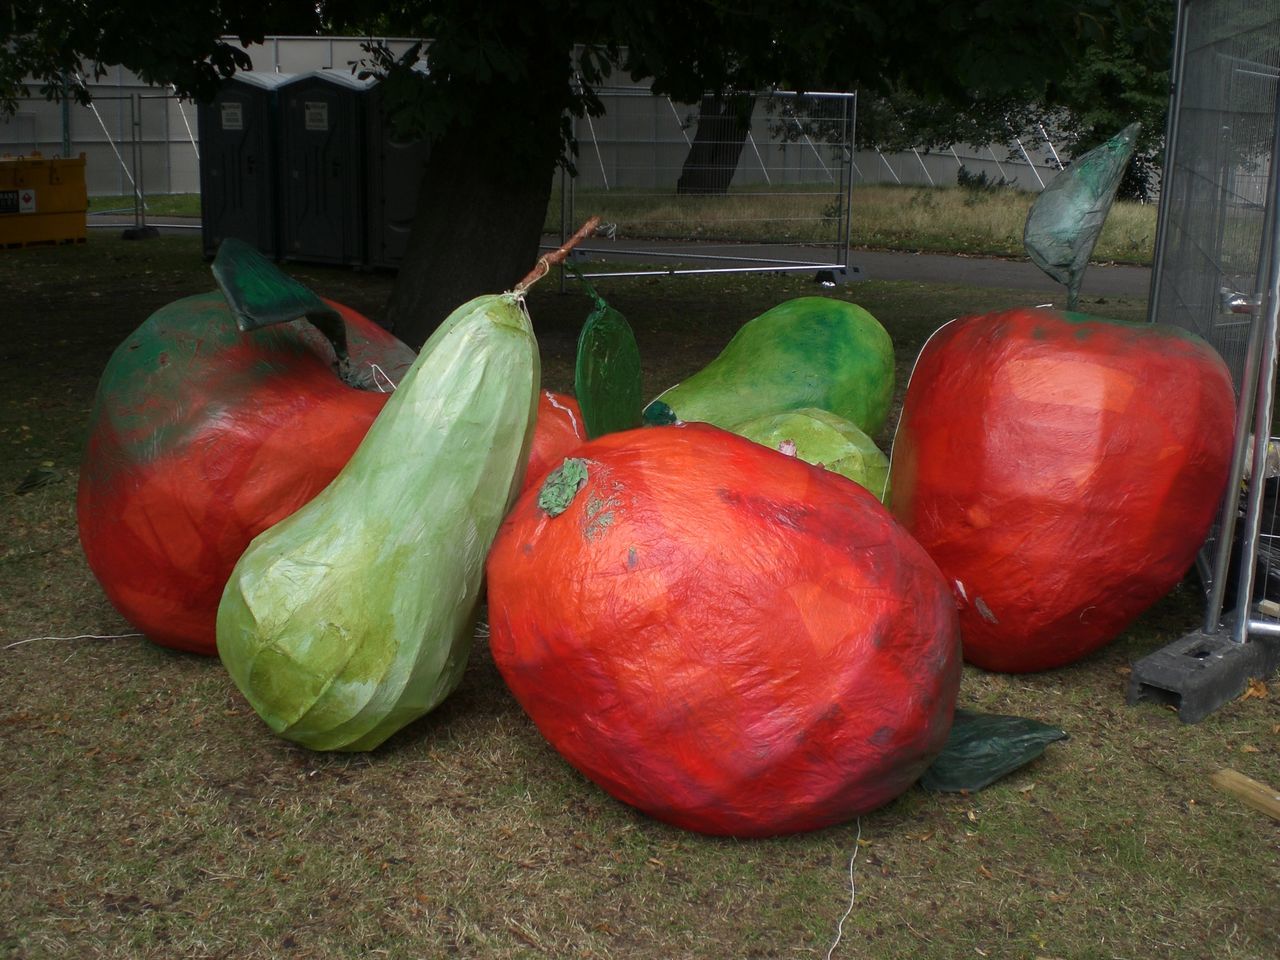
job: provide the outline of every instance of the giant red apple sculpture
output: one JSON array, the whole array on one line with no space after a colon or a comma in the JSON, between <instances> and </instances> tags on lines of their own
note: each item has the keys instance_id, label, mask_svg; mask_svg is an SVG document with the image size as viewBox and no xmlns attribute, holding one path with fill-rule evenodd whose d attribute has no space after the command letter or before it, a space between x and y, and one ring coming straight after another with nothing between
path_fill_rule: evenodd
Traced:
<instances>
[{"instance_id":1,"label":"giant red apple sculpture","mask_svg":"<svg viewBox=\"0 0 1280 960\"><path fill-rule=\"evenodd\" d=\"M670 823L707 833L757 836L824 827L880 805L908 789L942 748L950 729L961 667L954 603L934 564L870 493L850 480L703 423L611 433L580 447L539 489L526 492L510 513L488 558L488 597L493 657L511 690L545 736L569 762L616 797Z\"/></svg>"},{"instance_id":2,"label":"giant red apple sculpture","mask_svg":"<svg viewBox=\"0 0 1280 960\"><path fill-rule=\"evenodd\" d=\"M304 319L242 333L222 293L212 292L175 301L154 313L114 351L100 382L91 415L79 482L77 509L80 538L88 563L112 603L125 618L157 644L214 655L216 610L231 570L253 537L302 506L329 483L350 457L389 395L376 387L391 389L415 358L412 350L354 310L330 303L342 317L352 369L369 388L362 390L338 378L331 344Z\"/></svg>"},{"instance_id":3,"label":"giant red apple sculpture","mask_svg":"<svg viewBox=\"0 0 1280 960\"><path fill-rule=\"evenodd\" d=\"M933 557L950 583L959 605L965 658L979 667L1006 672L1034 671L1068 664L1106 644L1186 575L1219 507L1229 469L1234 421L1234 393L1228 369L1207 343L1170 327L1125 323L1043 309L1017 309L1001 313L961 318L942 327L925 345L910 380L893 450L891 480L893 512Z\"/></svg>"},{"instance_id":4,"label":"giant red apple sculpture","mask_svg":"<svg viewBox=\"0 0 1280 960\"><path fill-rule=\"evenodd\" d=\"M581 409L576 399L568 395L543 389L539 395L536 426L531 445L529 458L521 490L540 484L548 472L556 466L574 449L587 439Z\"/></svg>"}]
</instances>

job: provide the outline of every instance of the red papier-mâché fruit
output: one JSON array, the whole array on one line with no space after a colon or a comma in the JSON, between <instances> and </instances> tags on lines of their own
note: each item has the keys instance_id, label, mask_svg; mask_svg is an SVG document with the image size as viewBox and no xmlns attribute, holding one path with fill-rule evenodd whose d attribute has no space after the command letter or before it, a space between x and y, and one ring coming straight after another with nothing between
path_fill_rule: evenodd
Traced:
<instances>
[{"instance_id":1,"label":"red papier-m\u00e2ch\u00e9 fruit","mask_svg":"<svg viewBox=\"0 0 1280 960\"><path fill-rule=\"evenodd\" d=\"M577 447L586 441L584 421L578 402L572 396L543 389L539 396L536 424L522 490L540 484L548 472L556 466Z\"/></svg>"},{"instance_id":2,"label":"red papier-m\u00e2ch\u00e9 fruit","mask_svg":"<svg viewBox=\"0 0 1280 960\"><path fill-rule=\"evenodd\" d=\"M582 446L540 488L523 494L504 523L487 565L491 653L509 688L549 742L577 769L621 801L679 827L712 834L764 836L825 827L880 806L907 789L942 749L952 721L961 665L955 604L934 563L868 491L845 478L706 424L690 423L611 433Z\"/></svg>"},{"instance_id":3,"label":"red papier-m\u00e2ch\u00e9 fruit","mask_svg":"<svg viewBox=\"0 0 1280 960\"><path fill-rule=\"evenodd\" d=\"M247 332L239 331L223 294L213 292L181 299L158 310L117 348L102 375L92 410L79 484L77 508L80 539L90 566L113 605L140 631L159 645L214 655L216 610L232 568L254 536L289 515L323 489L347 461L390 395L373 386L380 382L389 391L414 360L413 351L365 317L342 305L332 304L343 316L352 369L361 373L371 389L349 386L335 373L333 347L307 320L296 320Z\"/></svg>"},{"instance_id":4,"label":"red papier-m\u00e2ch\u00e9 fruit","mask_svg":"<svg viewBox=\"0 0 1280 960\"><path fill-rule=\"evenodd\" d=\"M1070 664L1108 643L1184 577L1219 508L1231 457L1235 402L1230 374L1219 356L1199 338L1162 325L1133 324L1043 309L1016 309L951 321L927 341L910 379L893 449L891 476L892 510L935 560L952 587L959 605L965 658L977 666L1001 672L1029 672Z\"/></svg>"}]
</instances>

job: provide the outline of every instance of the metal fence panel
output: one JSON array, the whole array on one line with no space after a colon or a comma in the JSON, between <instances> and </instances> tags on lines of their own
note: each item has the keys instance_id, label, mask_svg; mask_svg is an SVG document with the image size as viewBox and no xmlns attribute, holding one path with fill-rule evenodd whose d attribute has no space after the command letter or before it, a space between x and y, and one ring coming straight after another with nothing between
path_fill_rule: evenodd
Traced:
<instances>
[{"instance_id":1,"label":"metal fence panel","mask_svg":"<svg viewBox=\"0 0 1280 960\"><path fill-rule=\"evenodd\" d=\"M846 268L856 100L853 94L758 93L737 100L736 109L747 105L749 120L740 126L731 107L722 115L719 104L708 97L699 104L678 104L639 85L601 90L606 115L577 121L577 176L562 179L562 232L591 215L600 216L608 243L579 248L586 255L615 261L644 260L652 264L685 264L656 267L650 272L689 273L717 270Z\"/></svg>"},{"instance_id":2,"label":"metal fence panel","mask_svg":"<svg viewBox=\"0 0 1280 960\"><path fill-rule=\"evenodd\" d=\"M1253 602L1265 595L1280 598L1280 512L1277 508L1277 467L1267 452L1277 450L1271 431L1275 371L1276 317L1280 299L1273 287L1280 272L1275 241L1278 183L1275 161L1280 83L1280 7L1272 0L1185 0L1180 4L1173 104L1150 305L1151 320L1177 325L1200 335L1216 348L1231 369L1240 402L1233 473L1220 520L1202 554L1200 566L1207 593L1205 634L1217 633L1224 608L1236 607L1234 637L1242 643L1249 633L1280 633L1280 623L1258 620Z\"/></svg>"},{"instance_id":3,"label":"metal fence panel","mask_svg":"<svg viewBox=\"0 0 1280 960\"><path fill-rule=\"evenodd\" d=\"M134 173L129 164L133 151L128 102L134 95L148 100L164 98L164 110L141 109L145 184L150 194L199 192L195 105L168 96L167 89L147 86L135 75L116 65L101 80L86 80L96 100L93 108L47 102L37 94L21 102L17 116L0 119L0 153L87 154L86 180L90 195L132 197ZM578 162L584 188L624 179L634 186L659 187L663 170L683 161L699 105L673 104L662 97L649 104L647 87L621 85L607 92L609 115L576 124L582 147ZM960 145L939 151L884 153L859 149L849 161L853 184L955 185L959 166L994 183L1003 180L1026 190L1039 190L1053 178L1059 165L1052 144L1031 134L1019 145ZM278 36L244 47L256 71L295 74L322 68L347 73L353 64L365 58L363 38ZM806 182L812 157L802 141L774 143L760 131L752 130L734 184L782 182L791 185ZM380 38L395 55L408 50L414 41L402 38ZM625 156L610 152L625 147Z\"/></svg>"}]
</instances>

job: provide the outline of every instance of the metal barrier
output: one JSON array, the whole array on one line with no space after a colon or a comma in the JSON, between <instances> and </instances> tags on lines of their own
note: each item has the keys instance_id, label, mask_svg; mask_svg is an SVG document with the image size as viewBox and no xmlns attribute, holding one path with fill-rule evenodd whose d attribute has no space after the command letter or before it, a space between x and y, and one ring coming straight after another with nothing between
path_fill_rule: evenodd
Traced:
<instances>
[{"instance_id":1,"label":"metal barrier","mask_svg":"<svg viewBox=\"0 0 1280 960\"><path fill-rule=\"evenodd\" d=\"M1151 320L1182 326L1211 342L1232 370L1239 404L1232 472L1222 511L1197 564L1207 593L1203 629L1134 666L1129 699L1147 696L1180 700L1183 719L1196 719L1237 694L1248 676L1270 674L1280 661L1280 574L1280 447L1272 432L1277 364L1277 318L1280 313L1280 164L1280 8L1242 0L1180 0L1169 135L1149 308Z\"/></svg>"},{"instance_id":2,"label":"metal barrier","mask_svg":"<svg viewBox=\"0 0 1280 960\"><path fill-rule=\"evenodd\" d=\"M579 247L579 255L611 262L639 261L656 266L645 269L612 269L587 276L826 270L834 277L847 275L856 94L774 92L745 95L722 101L708 96L699 105L677 104L640 86L602 89L605 116L577 121L578 176L561 178L561 234L593 214L600 217L608 244Z\"/></svg>"}]
</instances>

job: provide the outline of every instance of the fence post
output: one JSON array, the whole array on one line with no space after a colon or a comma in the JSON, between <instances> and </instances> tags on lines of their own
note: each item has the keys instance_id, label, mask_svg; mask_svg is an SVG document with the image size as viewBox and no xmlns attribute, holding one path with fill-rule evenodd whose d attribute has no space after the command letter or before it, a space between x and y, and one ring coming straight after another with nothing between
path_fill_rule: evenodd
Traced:
<instances>
[{"instance_id":1,"label":"fence post","mask_svg":"<svg viewBox=\"0 0 1280 960\"><path fill-rule=\"evenodd\" d=\"M61 101L61 148L63 158L71 158L71 142L70 125L71 121L70 102L65 92L67 87L67 75L65 71L61 74L64 91Z\"/></svg>"},{"instance_id":2,"label":"fence post","mask_svg":"<svg viewBox=\"0 0 1280 960\"><path fill-rule=\"evenodd\" d=\"M1040 186L1041 190L1046 187L1035 166L1024 147L1020 138L1015 137L1015 141L1019 149Z\"/></svg>"},{"instance_id":3,"label":"fence post","mask_svg":"<svg viewBox=\"0 0 1280 960\"><path fill-rule=\"evenodd\" d=\"M924 173L929 184L932 187L936 186L930 173L927 167L924 163L917 149L913 147L912 152L915 156Z\"/></svg>"},{"instance_id":4,"label":"fence post","mask_svg":"<svg viewBox=\"0 0 1280 960\"><path fill-rule=\"evenodd\" d=\"M143 194L139 161L138 126L140 122L138 94L134 93L129 98L130 130L130 141L132 172L131 178L134 189L134 227L140 229L143 224Z\"/></svg>"}]
</instances>

